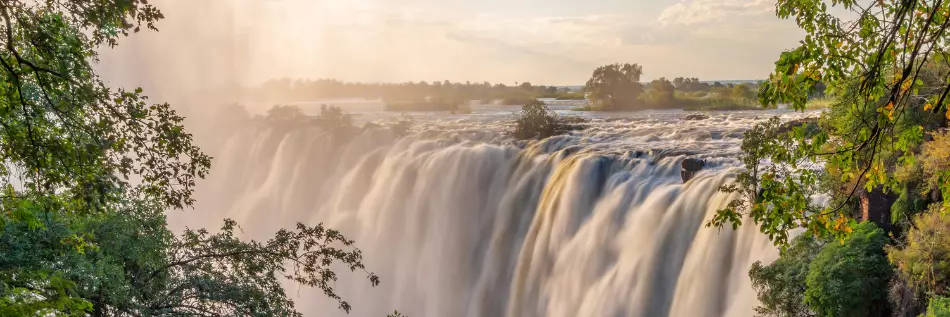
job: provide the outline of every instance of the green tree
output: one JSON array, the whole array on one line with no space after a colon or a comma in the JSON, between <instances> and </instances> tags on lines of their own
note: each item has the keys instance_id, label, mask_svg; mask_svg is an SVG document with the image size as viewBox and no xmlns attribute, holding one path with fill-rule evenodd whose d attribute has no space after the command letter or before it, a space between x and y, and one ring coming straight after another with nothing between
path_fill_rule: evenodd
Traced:
<instances>
[{"instance_id":1,"label":"green tree","mask_svg":"<svg viewBox=\"0 0 950 317\"><path fill-rule=\"evenodd\" d=\"M946 317L950 316L950 298L944 297L938 297L931 300L926 313L923 317Z\"/></svg>"},{"instance_id":2,"label":"green tree","mask_svg":"<svg viewBox=\"0 0 950 317\"><path fill-rule=\"evenodd\" d=\"M897 272L902 275L912 289L920 290L921 294L950 295L950 214L936 210L932 210L929 212L920 214L914 217L914 227L907 232L905 245L900 248L892 246L888 247L888 256L897 268ZM935 204L932 209L939 209Z\"/></svg>"},{"instance_id":3,"label":"green tree","mask_svg":"<svg viewBox=\"0 0 950 317\"><path fill-rule=\"evenodd\" d=\"M884 316L887 311L887 288L891 275L891 270L883 249L887 239L882 230L872 223L867 222L857 225L853 235L841 242L836 241L826 242L809 235L798 235L787 249L783 249L778 260L764 267L760 262L755 262L749 272L754 287L761 305L755 309L758 316L790 317L799 316Z\"/></svg>"},{"instance_id":4,"label":"green tree","mask_svg":"<svg viewBox=\"0 0 950 317\"><path fill-rule=\"evenodd\" d=\"M821 88L838 101L822 118L819 131L812 133L799 129L749 131L760 135L744 140L746 170L733 186L728 186L723 190L743 193L742 198L717 213L710 225L739 224L745 216L754 222L779 245L786 245L789 230L805 227L809 234L845 238L857 223L851 218L859 190L897 191L906 186L895 175L901 168L914 166L925 131L941 126L950 113L947 108L950 85L938 66L947 63L945 42L950 7L943 1L873 1L865 4L850 0L827 2L804 0L779 0L776 7L780 18L793 18L807 34L801 46L781 54L774 71L759 90L759 101L766 106L789 104L795 109L804 110L808 98ZM832 198L828 204L816 205L812 199L818 194L827 194ZM944 182L938 186L944 197L950 197L950 183ZM832 14L832 7L847 10L853 14ZM940 171L937 178L950 179L950 171Z\"/></svg>"},{"instance_id":5,"label":"green tree","mask_svg":"<svg viewBox=\"0 0 950 317\"><path fill-rule=\"evenodd\" d=\"M793 240L789 248L782 250L778 259L772 263L764 266L761 262L755 262L751 268L749 274L760 304L755 310L757 316L768 317L791 317L814 316L816 315L805 303L806 280L809 272L809 265L814 257L820 252L823 243L811 236L805 235L800 235Z\"/></svg>"},{"instance_id":6,"label":"green tree","mask_svg":"<svg viewBox=\"0 0 950 317\"><path fill-rule=\"evenodd\" d=\"M809 270L806 281L805 302L818 316L839 317L887 316L887 290L892 272L883 248L888 239L882 230L871 222L865 222L856 226L854 233L840 243L834 242L825 245L809 266Z\"/></svg>"},{"instance_id":7,"label":"green tree","mask_svg":"<svg viewBox=\"0 0 950 317\"><path fill-rule=\"evenodd\" d=\"M755 94L748 84L744 83L737 85L732 89L731 96L734 99L740 100L745 99L754 99Z\"/></svg>"},{"instance_id":8,"label":"green tree","mask_svg":"<svg viewBox=\"0 0 950 317\"><path fill-rule=\"evenodd\" d=\"M675 89L674 85L667 79L662 77L652 81L649 86L649 88L643 97L649 106L656 107L667 107L672 105L676 102L674 97Z\"/></svg>"},{"instance_id":9,"label":"green tree","mask_svg":"<svg viewBox=\"0 0 950 317\"><path fill-rule=\"evenodd\" d=\"M523 105L521 110L515 123L515 129L512 134L515 138L522 139L542 139L567 132L568 128L557 115L547 109L544 103L540 101L534 100Z\"/></svg>"},{"instance_id":10,"label":"green tree","mask_svg":"<svg viewBox=\"0 0 950 317\"><path fill-rule=\"evenodd\" d=\"M618 63L599 67L593 73L591 77L587 82L584 88L591 103L596 109L605 110L613 110L630 109L635 108L638 104L638 99L643 91L642 85L639 81L642 74L642 67L636 64L621 64Z\"/></svg>"},{"instance_id":11,"label":"green tree","mask_svg":"<svg viewBox=\"0 0 950 317\"><path fill-rule=\"evenodd\" d=\"M144 0L8 1L0 1L0 75L4 84L0 89L0 150L4 163L0 169L0 299L0 316L238 316L257 315L300 316L279 282L283 277L321 290L348 311L352 308L332 289L337 276L329 267L337 264L352 270L364 270L361 253L338 232L321 226L298 225L294 230L282 230L266 242L242 241L235 237L236 223L226 219L220 233L190 229L178 237L167 228L164 211L191 207L194 182L207 174L211 159L192 144L192 137L182 126L183 119L166 104L150 104L140 88L110 90L92 68L98 47L116 45L119 38L144 28L152 29L163 14ZM366 273L372 285L379 282L375 275Z\"/></svg>"}]
</instances>

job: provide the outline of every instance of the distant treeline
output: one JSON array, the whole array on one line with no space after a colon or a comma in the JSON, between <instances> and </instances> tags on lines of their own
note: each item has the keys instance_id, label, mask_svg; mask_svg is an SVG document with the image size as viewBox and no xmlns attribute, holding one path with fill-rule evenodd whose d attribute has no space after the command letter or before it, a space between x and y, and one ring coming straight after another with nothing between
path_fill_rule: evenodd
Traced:
<instances>
[{"instance_id":1,"label":"distant treeline","mask_svg":"<svg viewBox=\"0 0 950 317\"><path fill-rule=\"evenodd\" d=\"M257 87L245 89L243 99L250 101L285 102L306 101L341 98L381 99L392 107L420 108L434 108L421 110L452 110L459 105L472 101L487 103L498 102L504 104L519 105L538 98L573 99L581 100L585 98L582 91L565 87L537 85L526 82L513 86L501 84L441 81L428 82L384 83L350 83L332 79L310 80L299 80L282 79L269 81Z\"/></svg>"},{"instance_id":2,"label":"distant treeline","mask_svg":"<svg viewBox=\"0 0 950 317\"><path fill-rule=\"evenodd\" d=\"M538 85L526 82L511 86L502 84L441 81L427 82L385 83L352 83L332 79L306 80L279 79L266 82L259 86L244 89L239 97L242 101L284 103L348 98L379 99L385 103L387 110L402 111L422 110L431 111L466 111L468 103L523 105L540 98L549 98L561 100L589 100L590 104L582 110L631 110L653 108L678 108L702 110L719 110L757 108L758 82L737 83L703 82L697 78L677 77L671 81L661 77L648 83L639 82L642 68L635 64L613 64L598 68L584 87L578 88Z\"/></svg>"}]
</instances>

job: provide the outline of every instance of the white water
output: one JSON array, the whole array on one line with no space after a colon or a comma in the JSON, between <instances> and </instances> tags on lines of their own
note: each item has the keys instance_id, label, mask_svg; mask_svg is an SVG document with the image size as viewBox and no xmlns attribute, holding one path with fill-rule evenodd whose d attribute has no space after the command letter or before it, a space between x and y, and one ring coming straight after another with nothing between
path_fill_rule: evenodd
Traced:
<instances>
[{"instance_id":1,"label":"white water","mask_svg":"<svg viewBox=\"0 0 950 317\"><path fill-rule=\"evenodd\" d=\"M716 191L738 167L736 156L742 132L770 115L801 116L786 112L719 113L704 121L680 121L685 114L677 111L585 115L592 119L586 131L523 145L503 137L512 110L485 107L468 116L417 114L416 134L398 139L384 129L363 134L340 148L331 148L328 138L317 129L284 133L256 128L244 121L220 122L197 136L215 158L210 178L199 187L197 211L171 215L174 225L217 227L224 216L238 220L249 237L261 238L298 221L338 228L364 252L367 268L379 275L383 283L372 289L362 274L343 272L336 288L355 308L350 316L383 316L395 309L412 317L478 316L750 316L757 303L746 272L755 260L773 260L777 253L766 238L749 225L738 230L706 228L704 223L732 198ZM298 305L309 316L344 316L334 304L311 290L290 288ZM708 159L707 168L687 184L681 183L679 164L687 155ZM387 114L363 110L357 119L387 121Z\"/></svg>"}]
</instances>

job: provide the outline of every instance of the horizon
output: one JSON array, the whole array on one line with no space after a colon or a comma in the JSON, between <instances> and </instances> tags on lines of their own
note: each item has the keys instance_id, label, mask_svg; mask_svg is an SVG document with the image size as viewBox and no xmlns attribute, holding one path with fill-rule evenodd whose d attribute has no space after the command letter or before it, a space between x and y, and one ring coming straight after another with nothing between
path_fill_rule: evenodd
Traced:
<instances>
[{"instance_id":1,"label":"horizon","mask_svg":"<svg viewBox=\"0 0 950 317\"><path fill-rule=\"evenodd\" d=\"M157 25L159 32L146 31L123 41L117 48L104 50L99 69L111 82L144 84L151 91L181 91L181 87L200 90L253 85L280 78L334 78L347 82L413 82L439 80L503 83L525 82L558 86L582 85L596 67L614 63L635 63L644 67L642 80L647 82L660 77L718 78L720 82L767 78L781 52L795 47L804 36L793 21L775 18L773 1L759 0L604 1L593 3L562 1L544 6L533 0L522 3L487 2L472 5L461 1L406 0L393 4L378 0L335 3L294 0L249 1L245 0L187 3L163 0L155 2L167 17ZM123 71L133 67L137 72Z\"/></svg>"}]
</instances>

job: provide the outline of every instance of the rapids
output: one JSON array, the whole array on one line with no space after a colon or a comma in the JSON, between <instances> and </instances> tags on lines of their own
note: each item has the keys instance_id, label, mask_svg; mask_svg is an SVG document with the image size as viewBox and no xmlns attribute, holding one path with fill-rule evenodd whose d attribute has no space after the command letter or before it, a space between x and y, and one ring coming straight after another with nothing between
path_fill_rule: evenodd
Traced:
<instances>
[{"instance_id":1,"label":"rapids","mask_svg":"<svg viewBox=\"0 0 950 317\"><path fill-rule=\"evenodd\" d=\"M789 111L713 112L708 120L684 121L683 111L651 111L628 113L573 113L568 105L554 106L559 112L586 117L588 129L536 142L517 142L506 137L515 108L484 105L465 115L414 113L413 134L398 138L385 129L370 130L337 147L321 130L295 130L255 127L243 113L219 113L195 133L202 147L215 158L210 177L199 184L196 211L169 214L172 226L218 227L222 217L237 219L247 237L261 239L296 222L318 223L340 230L364 252L367 269L378 274L383 282L373 289L361 273L339 272L338 292L355 307L350 316L382 317L396 309L411 317L482 316L751 316L757 303L746 272L753 262L774 260L778 252L754 226L743 226L737 231L704 227L707 220L733 198L716 190L731 179L740 166L737 157L743 131L775 114L787 119L808 115ZM345 316L319 292L288 285L299 307L309 316ZM687 157L705 158L707 166L685 185L680 178L680 162ZM352 105L356 121L389 122L394 115Z\"/></svg>"}]
</instances>

